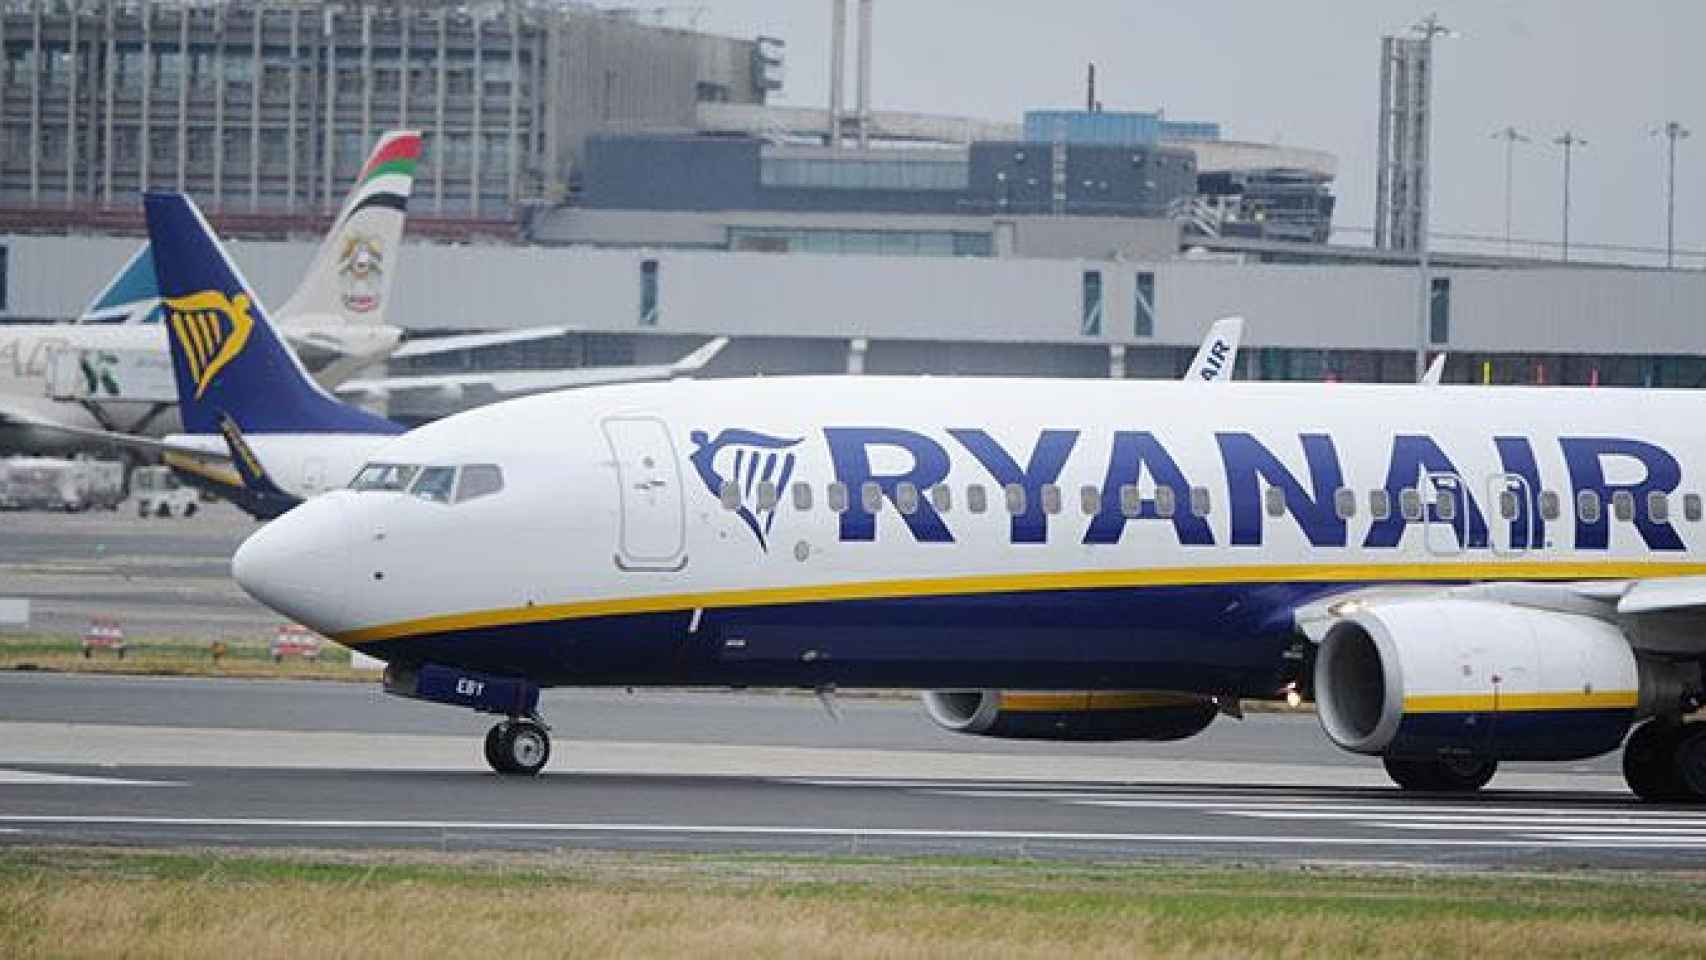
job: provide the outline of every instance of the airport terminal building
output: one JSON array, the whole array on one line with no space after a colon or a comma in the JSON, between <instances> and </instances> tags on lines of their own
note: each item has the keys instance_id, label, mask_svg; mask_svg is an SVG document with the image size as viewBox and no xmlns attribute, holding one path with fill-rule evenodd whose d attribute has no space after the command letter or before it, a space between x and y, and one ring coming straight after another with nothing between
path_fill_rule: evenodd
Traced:
<instances>
[{"instance_id":1,"label":"airport terminal building","mask_svg":"<svg viewBox=\"0 0 1706 960\"><path fill-rule=\"evenodd\" d=\"M278 231L337 202L381 130L421 128L427 146L416 192L417 214L458 219L463 230L512 224L521 205L563 197L583 140L591 132L634 126L691 126L698 102L761 103L778 82L779 55L763 43L659 26L566 0L493 0L462 4L399 1L367 4L254 0L202 3L185 0L8 0L0 6L0 215L13 230L57 225L135 227L136 194L145 187L189 191L212 211L271 215L242 222L250 232Z\"/></svg>"},{"instance_id":2,"label":"airport terminal building","mask_svg":"<svg viewBox=\"0 0 1706 960\"><path fill-rule=\"evenodd\" d=\"M716 334L735 338L708 375L859 373L1176 377L1216 316L1248 317L1241 378L1404 382L1415 378L1417 348L1451 353L1447 381L1706 387L1706 272L1440 255L1425 282L1410 253L1330 246L1336 159L1319 149L1230 140L1214 121L1175 121L1160 113L1038 109L1010 122L868 109L862 114L765 102L780 84L780 41L717 37L568 3L327 5L247 0L218 4L88 2L66 6L12 0L0 21L6 64L0 171L0 321L34 321L74 317L134 249L139 233L133 196L142 184L190 191L234 240L233 253L268 302L278 303L305 270L319 224L381 129L420 125L427 139L388 319L419 335L563 323L575 331L557 339L396 365L396 372L643 363L673 359ZM461 398L427 398L403 419L443 415Z\"/></svg>"}]
</instances>

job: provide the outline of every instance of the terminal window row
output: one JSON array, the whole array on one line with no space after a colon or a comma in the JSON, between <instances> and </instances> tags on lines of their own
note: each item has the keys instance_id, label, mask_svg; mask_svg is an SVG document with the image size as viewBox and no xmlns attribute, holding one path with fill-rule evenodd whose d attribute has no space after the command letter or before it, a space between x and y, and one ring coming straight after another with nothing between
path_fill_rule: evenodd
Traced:
<instances>
[{"instance_id":1,"label":"terminal window row","mask_svg":"<svg viewBox=\"0 0 1706 960\"><path fill-rule=\"evenodd\" d=\"M998 509L1014 515L1026 513L1030 507L1028 489L1017 483L992 489L976 483L964 487L965 510L976 515L988 512L994 499ZM1385 488L1366 491L1367 510L1371 520L1386 520L1396 511L1405 521L1421 522L1426 503L1421 489L1411 487L1399 489L1396 501ZM1190 486L1182 499L1171 486L1158 486L1152 491L1153 515L1166 519L1185 509L1191 517L1207 517L1213 512L1211 493L1206 487ZM949 513L954 507L953 487L938 485L923 489L909 482L896 483L893 499L897 511L912 516L926 501L937 513ZM1585 523L1597 523L1607 507L1597 491L1583 490L1575 497L1574 516ZM1137 484L1125 484L1116 489L1121 514L1134 518L1142 515L1146 501ZM1638 503L1632 491L1617 490L1610 497L1609 512L1617 521L1635 521ZM1672 496L1653 490L1645 498L1645 519L1662 523L1672 518ZM825 487L824 503L832 513L844 513L851 507L853 492L846 483L834 482ZM879 513L887 497L880 483L868 480L857 489L859 506L866 512ZM1434 517L1447 524L1458 519L1459 496L1449 491L1439 491L1432 503ZM1343 486L1334 491L1332 502L1337 518L1354 519L1360 503L1356 491ZM783 495L772 482L762 480L750 492L758 510L774 510ZM1059 485L1045 484L1038 488L1039 506L1048 515L1064 511L1064 496ZM1102 513L1104 490L1094 485L1079 487L1079 510L1086 516ZM1559 520L1563 513L1563 497L1550 489L1539 494L1539 514L1545 520ZM1264 512L1271 517L1283 517L1289 508L1282 488L1269 486L1264 492ZM1497 496L1497 518L1517 520L1521 514L1519 494L1508 489ZM811 485L800 481L788 488L793 508L800 511L813 510L815 496ZM719 499L726 510L738 510L747 498L739 483L727 481L719 489ZM1691 523L1706 517L1706 505L1699 493L1681 494L1682 514Z\"/></svg>"},{"instance_id":2,"label":"terminal window row","mask_svg":"<svg viewBox=\"0 0 1706 960\"><path fill-rule=\"evenodd\" d=\"M807 228L729 227L727 244L734 251L777 253L812 253L911 256L973 256L986 257L994 255L992 235L986 232L911 230L867 230Z\"/></svg>"},{"instance_id":3,"label":"terminal window row","mask_svg":"<svg viewBox=\"0 0 1706 960\"><path fill-rule=\"evenodd\" d=\"M969 162L932 159L822 159L763 157L760 163L760 182L765 187L849 189L856 190L966 190L969 185Z\"/></svg>"}]
</instances>

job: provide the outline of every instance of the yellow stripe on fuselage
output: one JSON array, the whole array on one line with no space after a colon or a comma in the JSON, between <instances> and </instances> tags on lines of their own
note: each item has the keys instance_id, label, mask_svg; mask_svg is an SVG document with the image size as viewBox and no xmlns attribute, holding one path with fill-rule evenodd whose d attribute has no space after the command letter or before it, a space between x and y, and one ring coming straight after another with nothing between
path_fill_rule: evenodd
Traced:
<instances>
[{"instance_id":1,"label":"yellow stripe on fuselage","mask_svg":"<svg viewBox=\"0 0 1706 960\"><path fill-rule=\"evenodd\" d=\"M614 616L807 603L1095 589L1275 583L1425 583L1432 582L1617 580L1706 575L1706 563L1639 561L1514 561L1431 563L1251 565L1035 573L887 580L630 597L537 605L435 616L361 628L336 635L340 643L353 644L462 630Z\"/></svg>"},{"instance_id":2,"label":"yellow stripe on fuselage","mask_svg":"<svg viewBox=\"0 0 1706 960\"><path fill-rule=\"evenodd\" d=\"M1437 694L1409 696L1404 699L1403 710L1408 714L1595 709L1635 708L1639 702L1638 690L1613 690L1606 691L1475 694Z\"/></svg>"}]
</instances>

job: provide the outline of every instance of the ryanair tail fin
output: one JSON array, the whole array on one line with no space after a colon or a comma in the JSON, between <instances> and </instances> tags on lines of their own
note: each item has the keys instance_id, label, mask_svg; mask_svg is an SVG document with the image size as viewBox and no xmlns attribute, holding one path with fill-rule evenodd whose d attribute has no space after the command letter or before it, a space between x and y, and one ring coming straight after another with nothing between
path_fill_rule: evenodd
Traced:
<instances>
[{"instance_id":1,"label":"ryanair tail fin","mask_svg":"<svg viewBox=\"0 0 1706 960\"><path fill-rule=\"evenodd\" d=\"M250 433L345 433L398 434L403 427L332 398L313 381L271 325L256 295L224 251L200 211L185 195L170 193L148 193L143 197L158 285L164 304L171 351L185 429L191 433L218 434L220 416L229 416Z\"/></svg>"},{"instance_id":2,"label":"ryanair tail fin","mask_svg":"<svg viewBox=\"0 0 1706 960\"><path fill-rule=\"evenodd\" d=\"M276 312L280 325L382 324L395 274L395 266L422 141L419 131L394 131L383 134L362 168L354 186L295 293Z\"/></svg>"}]
</instances>

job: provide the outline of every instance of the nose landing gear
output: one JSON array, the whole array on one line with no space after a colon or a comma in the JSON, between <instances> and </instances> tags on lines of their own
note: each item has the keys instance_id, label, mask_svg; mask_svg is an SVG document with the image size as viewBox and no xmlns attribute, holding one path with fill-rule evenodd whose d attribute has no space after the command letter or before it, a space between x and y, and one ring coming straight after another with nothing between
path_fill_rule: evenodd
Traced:
<instances>
[{"instance_id":1,"label":"nose landing gear","mask_svg":"<svg viewBox=\"0 0 1706 960\"><path fill-rule=\"evenodd\" d=\"M551 748L548 727L535 717L510 718L493 726L486 736L484 744L485 758L495 771L503 775L536 776L541 772L549 760Z\"/></svg>"}]
</instances>

